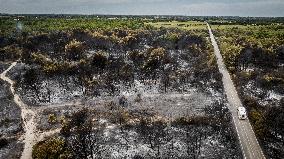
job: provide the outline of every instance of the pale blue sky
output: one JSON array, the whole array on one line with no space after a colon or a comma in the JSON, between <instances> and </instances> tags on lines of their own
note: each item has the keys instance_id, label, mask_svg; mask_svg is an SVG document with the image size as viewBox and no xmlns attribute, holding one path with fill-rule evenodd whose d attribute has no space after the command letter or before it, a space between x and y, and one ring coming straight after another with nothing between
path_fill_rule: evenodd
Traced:
<instances>
[{"instance_id":1,"label":"pale blue sky","mask_svg":"<svg viewBox=\"0 0 284 159\"><path fill-rule=\"evenodd\" d=\"M62 14L60 13L72 14L113 14L136 15L181 15L198 16L196 15L205 16L275 16L279 16L284 17L284 0L0 0L0 13L24 13L22 14L31 13L55 13Z\"/></svg>"}]
</instances>

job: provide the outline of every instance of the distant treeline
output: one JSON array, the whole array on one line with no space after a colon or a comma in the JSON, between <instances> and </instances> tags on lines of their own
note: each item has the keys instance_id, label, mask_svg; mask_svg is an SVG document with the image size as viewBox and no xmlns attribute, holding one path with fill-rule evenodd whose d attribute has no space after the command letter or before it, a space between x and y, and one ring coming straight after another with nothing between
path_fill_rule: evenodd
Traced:
<instances>
[{"instance_id":1,"label":"distant treeline","mask_svg":"<svg viewBox=\"0 0 284 159\"><path fill-rule=\"evenodd\" d=\"M174 15L113 15L93 14L88 15L80 14L6 14L0 13L0 16L17 17L28 17L32 18L32 17L53 18L116 18L120 19L124 18L131 19L146 19L162 21L170 21L174 20L179 21L187 21L191 20L204 21L225 21L233 23L238 23L238 24L242 23L245 24L250 23L248 24L254 23L258 24L261 23L265 24L270 23L283 23L284 21L284 17L249 17L229 16L194 16Z\"/></svg>"},{"instance_id":2,"label":"distant treeline","mask_svg":"<svg viewBox=\"0 0 284 159\"><path fill-rule=\"evenodd\" d=\"M71 17L56 17L38 16L40 17L34 16L22 16L12 17L2 16L0 19L0 36L10 36L17 35L19 32L24 33L41 32L60 31L64 30L85 29L101 29L105 30L118 28L133 29L138 29L144 27L144 23L140 20L126 19L115 19L99 18L75 17L77 18Z\"/></svg>"}]
</instances>

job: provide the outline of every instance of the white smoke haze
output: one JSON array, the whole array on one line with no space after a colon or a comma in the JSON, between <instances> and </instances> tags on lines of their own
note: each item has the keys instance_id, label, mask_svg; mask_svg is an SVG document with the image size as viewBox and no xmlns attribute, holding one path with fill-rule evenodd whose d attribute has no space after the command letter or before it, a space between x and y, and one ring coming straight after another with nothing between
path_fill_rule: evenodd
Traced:
<instances>
[{"instance_id":1,"label":"white smoke haze","mask_svg":"<svg viewBox=\"0 0 284 159\"><path fill-rule=\"evenodd\" d=\"M16 28L18 32L21 32L23 29L23 24L19 21L17 21Z\"/></svg>"}]
</instances>

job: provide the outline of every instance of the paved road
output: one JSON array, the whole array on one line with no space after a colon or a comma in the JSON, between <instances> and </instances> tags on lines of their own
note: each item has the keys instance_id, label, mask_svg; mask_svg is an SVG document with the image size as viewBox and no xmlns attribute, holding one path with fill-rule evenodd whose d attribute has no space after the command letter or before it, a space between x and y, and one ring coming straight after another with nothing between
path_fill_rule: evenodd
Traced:
<instances>
[{"instance_id":1,"label":"paved road","mask_svg":"<svg viewBox=\"0 0 284 159\"><path fill-rule=\"evenodd\" d=\"M243 154L244 158L247 159L265 159L265 156L264 156L261 148L257 140L254 132L250 123L248 119L244 120L239 120L238 117L237 112L237 108L242 105L242 104L237 93L236 89L226 68L223 61L221 54L214 36L212 32L211 28L208 23L207 24L209 31L211 41L214 48L214 52L217 58L217 62L219 69L220 73L222 73L223 77L222 79L224 87L225 93L226 93L229 104L229 108L232 114L234 123L239 139Z\"/></svg>"}]
</instances>

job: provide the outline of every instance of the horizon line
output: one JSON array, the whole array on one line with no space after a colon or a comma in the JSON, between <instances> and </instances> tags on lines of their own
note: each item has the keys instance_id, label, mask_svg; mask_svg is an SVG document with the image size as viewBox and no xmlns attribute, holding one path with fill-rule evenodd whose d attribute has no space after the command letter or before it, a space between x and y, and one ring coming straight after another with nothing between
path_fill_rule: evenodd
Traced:
<instances>
[{"instance_id":1,"label":"horizon line","mask_svg":"<svg viewBox=\"0 0 284 159\"><path fill-rule=\"evenodd\" d=\"M70 13L0 13L0 15L40 15L38 16L45 15L63 15L84 16L168 16L168 17L172 16L189 17L233 17L250 18L284 18L284 16L248 16L230 15L189 15L171 14L135 14L103 14L99 13L93 14L88 14Z\"/></svg>"}]
</instances>

